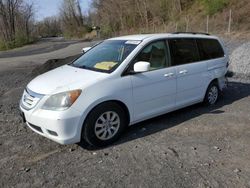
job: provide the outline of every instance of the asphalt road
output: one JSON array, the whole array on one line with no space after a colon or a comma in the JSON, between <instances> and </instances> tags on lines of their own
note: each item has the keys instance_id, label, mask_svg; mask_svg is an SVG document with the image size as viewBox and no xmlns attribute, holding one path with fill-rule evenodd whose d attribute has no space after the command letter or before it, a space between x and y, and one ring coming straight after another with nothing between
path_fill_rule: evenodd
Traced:
<instances>
[{"instance_id":1,"label":"asphalt road","mask_svg":"<svg viewBox=\"0 0 250 188\"><path fill-rule=\"evenodd\" d=\"M21 68L21 70L24 66L26 67L35 66L43 64L48 60L53 59L61 59L76 55L76 54L80 54L83 47L88 47L92 46L98 42L98 41L87 42L79 41L68 41L62 38L51 38L47 39L44 39L35 44L29 45L19 48L8 51L0 51L0 67L1 65L0 71L7 70L13 70L13 68Z\"/></svg>"},{"instance_id":2,"label":"asphalt road","mask_svg":"<svg viewBox=\"0 0 250 188\"><path fill-rule=\"evenodd\" d=\"M54 38L44 38L40 39L37 43L28 45L23 47L7 51L0 51L0 56L1 58L5 58L16 57L33 55L38 54L46 53L64 48L72 44L75 44L81 42L78 40L65 40L64 38L60 37L56 37Z\"/></svg>"},{"instance_id":3,"label":"asphalt road","mask_svg":"<svg viewBox=\"0 0 250 188\"><path fill-rule=\"evenodd\" d=\"M250 80L231 78L228 86L219 102L215 106L207 107L199 104L152 119L130 127L118 142L106 148L93 150L85 145L74 145L62 146L34 133L22 123L18 113L18 103L23 90L28 82L41 72L54 66L55 61L51 61L44 65L42 61L55 58L61 58L58 54L62 53L65 57L77 54L81 46L89 44L76 43L55 51L43 54L36 54L14 58L0 58L0 187L134 187L238 187L250 187L250 152L249 148L250 138L250 115L249 111L250 97ZM63 63L70 61L73 57L57 61ZM51 62L53 66L48 66Z\"/></svg>"}]
</instances>

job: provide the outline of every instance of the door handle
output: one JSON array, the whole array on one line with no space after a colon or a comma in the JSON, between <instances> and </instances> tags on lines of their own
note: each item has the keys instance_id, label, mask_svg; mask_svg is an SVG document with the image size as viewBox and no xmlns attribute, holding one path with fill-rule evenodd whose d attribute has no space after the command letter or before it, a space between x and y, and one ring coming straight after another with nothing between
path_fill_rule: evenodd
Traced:
<instances>
[{"instance_id":1,"label":"door handle","mask_svg":"<svg viewBox=\"0 0 250 188\"><path fill-rule=\"evenodd\" d=\"M168 73L164 74L164 77L170 77L174 76L174 73Z\"/></svg>"},{"instance_id":2,"label":"door handle","mask_svg":"<svg viewBox=\"0 0 250 188\"><path fill-rule=\"evenodd\" d=\"M178 73L182 74L187 74L189 72L187 70L183 70Z\"/></svg>"}]
</instances>

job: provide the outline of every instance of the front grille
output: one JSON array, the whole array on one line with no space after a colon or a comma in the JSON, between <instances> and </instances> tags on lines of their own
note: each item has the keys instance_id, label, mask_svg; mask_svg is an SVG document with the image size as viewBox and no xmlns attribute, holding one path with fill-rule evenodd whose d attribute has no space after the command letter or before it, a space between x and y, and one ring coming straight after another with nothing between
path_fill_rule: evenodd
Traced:
<instances>
[{"instance_id":1,"label":"front grille","mask_svg":"<svg viewBox=\"0 0 250 188\"><path fill-rule=\"evenodd\" d=\"M39 127L32 124L28 123L30 127L31 127L39 132L43 133L42 129Z\"/></svg>"},{"instance_id":2,"label":"front grille","mask_svg":"<svg viewBox=\"0 0 250 188\"><path fill-rule=\"evenodd\" d=\"M35 107L39 101L44 95L38 94L32 91L27 88L24 92L21 100L21 105L24 109L29 110Z\"/></svg>"}]
</instances>

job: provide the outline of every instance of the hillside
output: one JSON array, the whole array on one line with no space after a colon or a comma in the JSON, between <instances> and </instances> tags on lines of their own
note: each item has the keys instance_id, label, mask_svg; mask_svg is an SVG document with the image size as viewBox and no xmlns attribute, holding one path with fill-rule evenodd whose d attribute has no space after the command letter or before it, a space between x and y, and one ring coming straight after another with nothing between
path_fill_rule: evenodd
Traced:
<instances>
[{"instance_id":1,"label":"hillside","mask_svg":"<svg viewBox=\"0 0 250 188\"><path fill-rule=\"evenodd\" d=\"M92 20L96 25L100 25L103 36L111 36L124 34L139 33L165 32L184 31L194 31L207 32L219 34L228 32L230 12L231 9L231 23L230 32L250 32L250 0L212 0L214 1L206 0L157 0L153 1L145 0L129 0L125 1L103 0L102 1L94 2L93 5L95 8L96 12L92 14Z\"/></svg>"},{"instance_id":2,"label":"hillside","mask_svg":"<svg viewBox=\"0 0 250 188\"><path fill-rule=\"evenodd\" d=\"M228 4L225 4L225 6L217 9L211 6L210 11L199 2L201 1L197 1L189 8L179 16L179 22L182 23L183 27L186 27L186 16L189 20L189 25L190 25L188 29L192 31L207 31L207 19L209 19L208 26L208 32L217 33L224 33L228 32L229 18L231 9L231 32L250 32L250 0L244 0L240 1L236 0L230 0Z\"/></svg>"},{"instance_id":3,"label":"hillside","mask_svg":"<svg viewBox=\"0 0 250 188\"><path fill-rule=\"evenodd\" d=\"M96 37L106 38L114 36L141 33L151 33L183 31L189 31L208 32L214 34L225 34L230 33L238 36L247 33L250 35L250 0L156 0L125 0L121 1L115 0L91 0L91 6L87 15L82 9L80 0L62 0L59 6L58 14L53 17L49 17L45 18L39 22L35 21L35 9L34 4L19 0L7 0L0 2L0 50L6 50L22 46L33 42L42 37L62 36L66 38L76 39L86 39L90 40ZM16 6L9 7L12 4Z\"/></svg>"}]
</instances>

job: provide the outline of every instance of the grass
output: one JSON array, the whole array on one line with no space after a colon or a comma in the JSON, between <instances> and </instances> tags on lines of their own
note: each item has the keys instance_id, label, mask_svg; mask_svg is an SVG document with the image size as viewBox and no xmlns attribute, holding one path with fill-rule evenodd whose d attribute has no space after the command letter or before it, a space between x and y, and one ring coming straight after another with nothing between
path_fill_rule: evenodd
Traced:
<instances>
[{"instance_id":1,"label":"grass","mask_svg":"<svg viewBox=\"0 0 250 188\"><path fill-rule=\"evenodd\" d=\"M12 49L19 47L21 47L25 45L34 43L37 39L33 37L32 38L28 40L27 38L22 36L18 36L14 41L5 41L0 38L0 51L4 51Z\"/></svg>"},{"instance_id":2,"label":"grass","mask_svg":"<svg viewBox=\"0 0 250 188\"><path fill-rule=\"evenodd\" d=\"M222 10L228 5L229 1L230 0L202 0L202 1L205 6L205 7L207 14L212 15Z\"/></svg>"}]
</instances>

